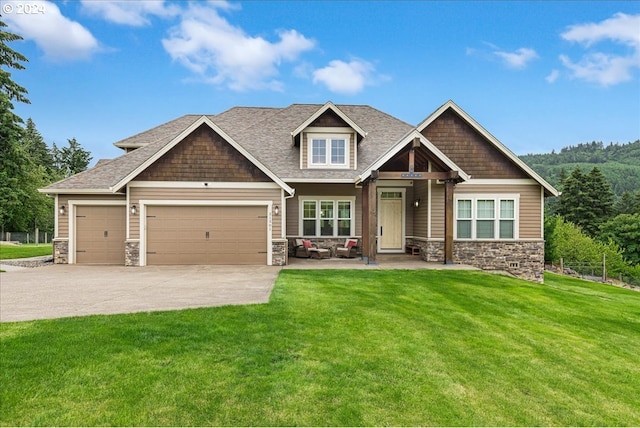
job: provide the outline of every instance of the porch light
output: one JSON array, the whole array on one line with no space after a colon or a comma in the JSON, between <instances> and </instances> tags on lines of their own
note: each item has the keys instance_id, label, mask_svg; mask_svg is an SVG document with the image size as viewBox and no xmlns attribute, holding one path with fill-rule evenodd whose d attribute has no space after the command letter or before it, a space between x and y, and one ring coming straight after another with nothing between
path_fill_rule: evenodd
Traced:
<instances>
[{"instance_id":1,"label":"porch light","mask_svg":"<svg viewBox=\"0 0 640 428\"><path fill-rule=\"evenodd\" d=\"M274 214L274 215L278 216L279 214L279 210L280 210L278 205L275 205L273 210Z\"/></svg>"},{"instance_id":2,"label":"porch light","mask_svg":"<svg viewBox=\"0 0 640 428\"><path fill-rule=\"evenodd\" d=\"M65 205L61 205L59 209L59 213L60 215L64 215L65 213Z\"/></svg>"},{"instance_id":3,"label":"porch light","mask_svg":"<svg viewBox=\"0 0 640 428\"><path fill-rule=\"evenodd\" d=\"M414 207L414 208L418 208L420 204L420 198L416 199L415 199L413 203Z\"/></svg>"},{"instance_id":4,"label":"porch light","mask_svg":"<svg viewBox=\"0 0 640 428\"><path fill-rule=\"evenodd\" d=\"M130 209L132 215L136 215L137 211L137 207L134 203L131 207L131 211Z\"/></svg>"}]
</instances>

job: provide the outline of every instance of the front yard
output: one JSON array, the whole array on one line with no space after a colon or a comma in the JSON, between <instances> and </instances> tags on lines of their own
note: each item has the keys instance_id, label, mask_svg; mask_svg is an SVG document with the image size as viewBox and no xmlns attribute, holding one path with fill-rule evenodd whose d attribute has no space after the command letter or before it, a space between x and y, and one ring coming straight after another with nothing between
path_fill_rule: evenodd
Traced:
<instances>
[{"instance_id":1,"label":"front yard","mask_svg":"<svg viewBox=\"0 0 640 428\"><path fill-rule=\"evenodd\" d=\"M452 271L316 271L284 270L280 275L269 304L112 316L102 316L4 324L0 325L0 425L347 425L530 425L640 425L640 395L638 391L640 343L640 293L548 274L544 285L478 272Z\"/></svg>"}]
</instances>

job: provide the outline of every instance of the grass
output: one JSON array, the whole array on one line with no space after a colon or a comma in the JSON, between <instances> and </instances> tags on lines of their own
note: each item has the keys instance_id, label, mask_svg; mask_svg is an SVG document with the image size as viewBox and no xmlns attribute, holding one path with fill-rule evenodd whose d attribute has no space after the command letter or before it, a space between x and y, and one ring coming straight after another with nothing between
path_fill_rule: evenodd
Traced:
<instances>
[{"instance_id":1,"label":"grass","mask_svg":"<svg viewBox=\"0 0 640 428\"><path fill-rule=\"evenodd\" d=\"M548 274L544 285L478 272L450 271L306 271L286 270L281 272L269 304L1 324L0 336L0 425L144 425L285 426L300 425L379 426L383 425L640 426L640 363L640 294L632 291Z\"/></svg>"},{"instance_id":2,"label":"grass","mask_svg":"<svg viewBox=\"0 0 640 428\"><path fill-rule=\"evenodd\" d=\"M51 255L53 250L51 244L24 244L22 245L0 245L0 260L5 259L9 259L24 258Z\"/></svg>"}]
</instances>

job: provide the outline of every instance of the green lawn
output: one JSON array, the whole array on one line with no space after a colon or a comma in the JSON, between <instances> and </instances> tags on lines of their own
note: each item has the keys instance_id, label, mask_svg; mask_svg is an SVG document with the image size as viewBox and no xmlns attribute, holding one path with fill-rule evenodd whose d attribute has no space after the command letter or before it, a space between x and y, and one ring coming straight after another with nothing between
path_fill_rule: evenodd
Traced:
<instances>
[{"instance_id":1,"label":"green lawn","mask_svg":"<svg viewBox=\"0 0 640 428\"><path fill-rule=\"evenodd\" d=\"M52 255L52 244L25 244L21 245L0 245L0 260L5 259L26 258L40 256Z\"/></svg>"},{"instance_id":2,"label":"green lawn","mask_svg":"<svg viewBox=\"0 0 640 428\"><path fill-rule=\"evenodd\" d=\"M279 276L270 304L1 324L0 329L0 425L12 425L271 425L348 425L567 426L640 426L640 293L548 274L544 285L481 272L449 271L308 271L284 270Z\"/></svg>"}]
</instances>

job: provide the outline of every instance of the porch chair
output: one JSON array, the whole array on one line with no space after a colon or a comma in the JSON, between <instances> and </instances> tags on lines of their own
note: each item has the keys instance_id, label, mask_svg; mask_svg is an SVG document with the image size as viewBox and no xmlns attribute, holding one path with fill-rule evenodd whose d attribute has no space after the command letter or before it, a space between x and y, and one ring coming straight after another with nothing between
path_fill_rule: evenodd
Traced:
<instances>
[{"instance_id":1,"label":"porch chair","mask_svg":"<svg viewBox=\"0 0 640 428\"><path fill-rule=\"evenodd\" d=\"M311 258L311 253L309 250L312 248L317 248L317 245L310 242L311 241L300 239L296 239L295 242L296 243L295 250L295 257L300 258Z\"/></svg>"},{"instance_id":2,"label":"porch chair","mask_svg":"<svg viewBox=\"0 0 640 428\"><path fill-rule=\"evenodd\" d=\"M358 239L346 239L345 243L343 247L336 247L335 251L336 257L342 257L353 258L357 256L357 249Z\"/></svg>"}]
</instances>

